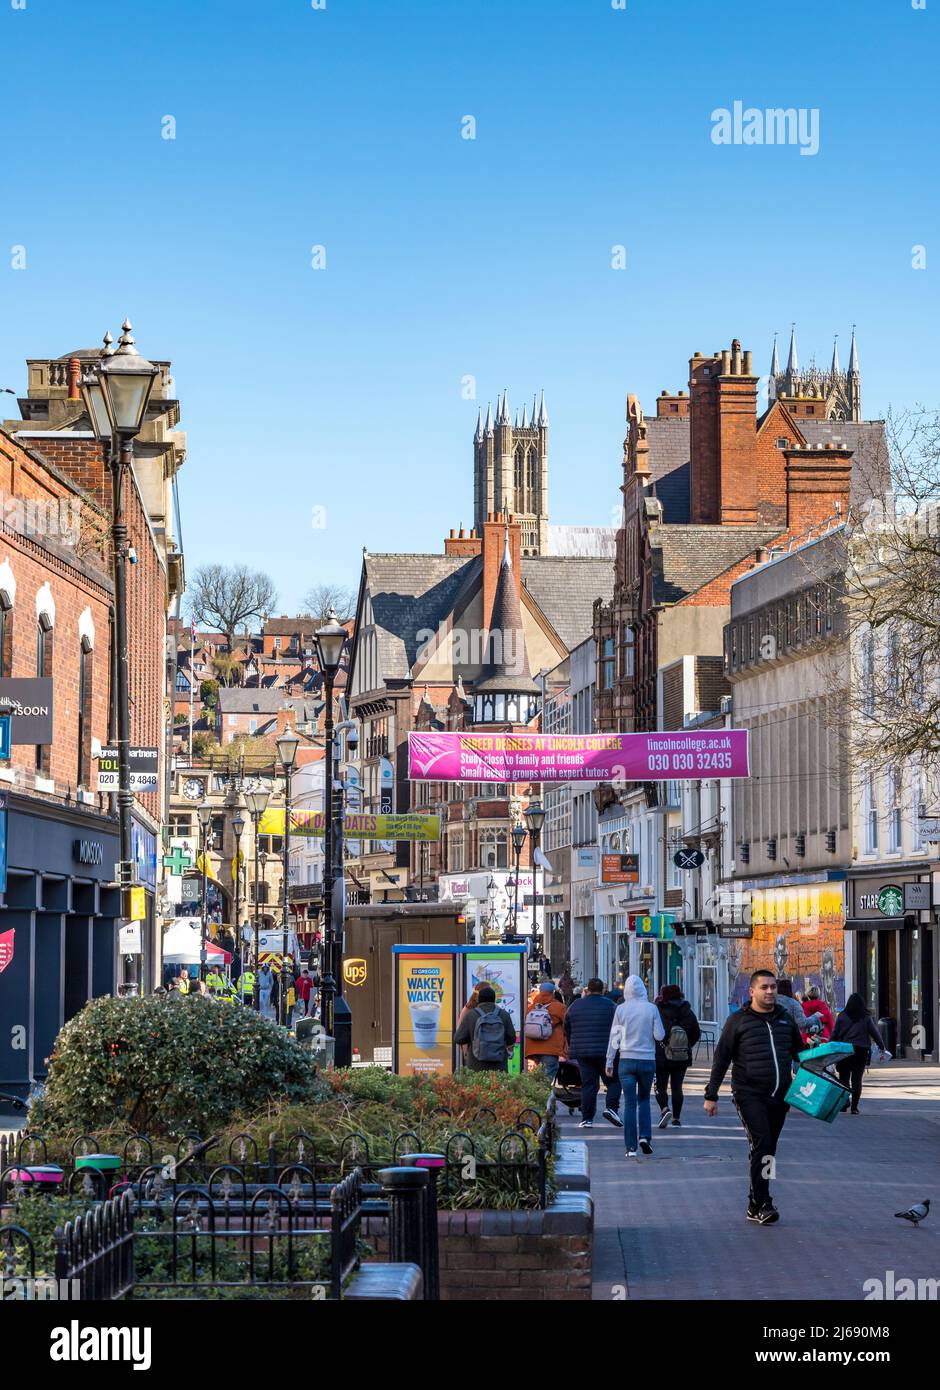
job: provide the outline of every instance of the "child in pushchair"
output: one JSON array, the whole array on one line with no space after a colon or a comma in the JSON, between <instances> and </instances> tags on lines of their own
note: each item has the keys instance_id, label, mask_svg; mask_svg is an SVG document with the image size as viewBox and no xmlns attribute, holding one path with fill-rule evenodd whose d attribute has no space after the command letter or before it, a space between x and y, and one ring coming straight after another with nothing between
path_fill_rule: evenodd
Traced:
<instances>
[{"instance_id":1,"label":"child in pushchair","mask_svg":"<svg viewBox=\"0 0 940 1390\"><path fill-rule=\"evenodd\" d=\"M575 1061L569 1058L560 1061L553 1087L553 1091L558 1104L567 1106L569 1115L581 1107L581 1079L579 1067Z\"/></svg>"}]
</instances>

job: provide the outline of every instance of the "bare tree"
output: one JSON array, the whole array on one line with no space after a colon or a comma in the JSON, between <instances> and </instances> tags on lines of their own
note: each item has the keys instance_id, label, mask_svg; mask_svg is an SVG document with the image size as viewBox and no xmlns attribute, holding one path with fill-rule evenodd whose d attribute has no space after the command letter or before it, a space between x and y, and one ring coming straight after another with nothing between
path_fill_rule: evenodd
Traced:
<instances>
[{"instance_id":1,"label":"bare tree","mask_svg":"<svg viewBox=\"0 0 940 1390\"><path fill-rule=\"evenodd\" d=\"M310 589L303 600L306 613L321 622L325 620L331 609L335 612L339 620L351 616L355 609L356 595L348 588L338 584L322 583Z\"/></svg>"},{"instance_id":2,"label":"bare tree","mask_svg":"<svg viewBox=\"0 0 940 1390\"><path fill-rule=\"evenodd\" d=\"M225 633L232 648L238 631L247 631L247 624L271 611L277 600L277 593L272 580L263 572L251 571L244 565L227 566L211 564L199 568L195 573L188 594L190 609L197 622L207 624Z\"/></svg>"},{"instance_id":3,"label":"bare tree","mask_svg":"<svg viewBox=\"0 0 940 1390\"><path fill-rule=\"evenodd\" d=\"M844 604L850 641L852 686L854 690L851 744L855 762L884 771L912 761L926 768L940 762L940 413L918 409L887 417L886 428L891 468L891 492L852 508L848 530Z\"/></svg>"}]
</instances>

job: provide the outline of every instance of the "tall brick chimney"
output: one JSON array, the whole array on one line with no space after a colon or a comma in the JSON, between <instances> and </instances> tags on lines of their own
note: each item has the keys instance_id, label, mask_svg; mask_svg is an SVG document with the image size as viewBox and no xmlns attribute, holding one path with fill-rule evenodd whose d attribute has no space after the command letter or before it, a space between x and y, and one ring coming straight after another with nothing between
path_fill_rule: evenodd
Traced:
<instances>
[{"instance_id":1,"label":"tall brick chimney","mask_svg":"<svg viewBox=\"0 0 940 1390\"><path fill-rule=\"evenodd\" d=\"M521 524L508 516L505 521L502 513L487 513L487 519L483 527L482 549L483 565L483 627L489 629L503 554L507 521L512 568L517 588L521 582Z\"/></svg>"},{"instance_id":2,"label":"tall brick chimney","mask_svg":"<svg viewBox=\"0 0 940 1390\"><path fill-rule=\"evenodd\" d=\"M81 376L81 365L80 360L76 357L71 357L68 362L68 400L76 400L80 399L79 381Z\"/></svg>"},{"instance_id":3,"label":"tall brick chimney","mask_svg":"<svg viewBox=\"0 0 940 1390\"><path fill-rule=\"evenodd\" d=\"M692 523L755 525L759 519L756 507L755 468L756 416L758 377L752 373L752 352L743 350L736 338L729 349L722 350L705 359L699 352L690 360L691 514Z\"/></svg>"}]
</instances>

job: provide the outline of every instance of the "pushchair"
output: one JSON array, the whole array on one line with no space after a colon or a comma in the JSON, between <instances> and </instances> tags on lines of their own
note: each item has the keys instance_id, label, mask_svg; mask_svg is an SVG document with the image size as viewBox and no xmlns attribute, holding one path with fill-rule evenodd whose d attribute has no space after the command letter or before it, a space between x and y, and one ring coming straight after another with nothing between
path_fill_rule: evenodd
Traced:
<instances>
[{"instance_id":1,"label":"pushchair","mask_svg":"<svg viewBox=\"0 0 940 1390\"><path fill-rule=\"evenodd\" d=\"M567 1106L569 1115L581 1107L581 1079L579 1067L576 1062L570 1059L560 1061L557 1074L553 1086L553 1091L557 1104Z\"/></svg>"}]
</instances>

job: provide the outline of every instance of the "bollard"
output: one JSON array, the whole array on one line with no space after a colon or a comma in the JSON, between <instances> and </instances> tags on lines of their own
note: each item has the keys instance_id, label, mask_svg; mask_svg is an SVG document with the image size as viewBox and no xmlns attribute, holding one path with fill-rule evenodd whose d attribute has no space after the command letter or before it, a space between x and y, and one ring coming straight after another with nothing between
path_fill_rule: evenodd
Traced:
<instances>
[{"instance_id":1,"label":"bollard","mask_svg":"<svg viewBox=\"0 0 940 1390\"><path fill-rule=\"evenodd\" d=\"M379 1170L378 1177L389 1206L389 1262L394 1263L413 1263L422 1270L423 1297L428 1299L427 1274L424 1265L425 1237L425 1192L430 1180L428 1169L401 1166Z\"/></svg>"},{"instance_id":2,"label":"bollard","mask_svg":"<svg viewBox=\"0 0 940 1390\"><path fill-rule=\"evenodd\" d=\"M425 1299L438 1302L440 1296L438 1222L438 1175L446 1166L445 1155L438 1153L411 1153L401 1155L399 1160L402 1165L427 1171L429 1179L425 1194L424 1229L424 1257L422 1262L425 1278Z\"/></svg>"}]
</instances>

